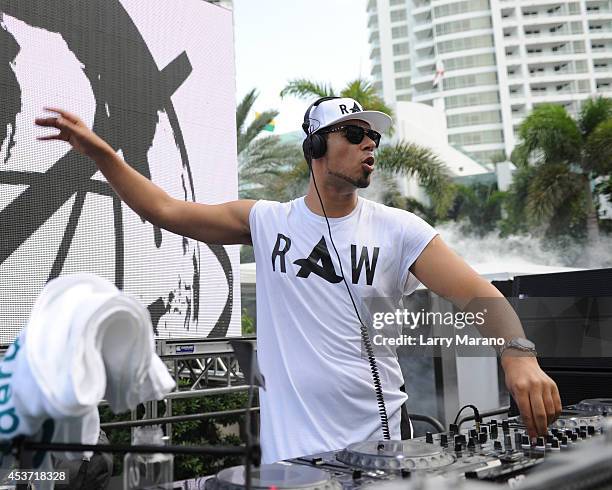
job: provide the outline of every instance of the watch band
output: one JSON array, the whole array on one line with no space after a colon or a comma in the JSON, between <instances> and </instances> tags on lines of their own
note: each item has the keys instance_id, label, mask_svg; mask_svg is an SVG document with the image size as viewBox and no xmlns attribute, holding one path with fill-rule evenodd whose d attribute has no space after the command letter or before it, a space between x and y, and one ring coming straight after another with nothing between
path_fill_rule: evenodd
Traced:
<instances>
[{"instance_id":1,"label":"watch band","mask_svg":"<svg viewBox=\"0 0 612 490\"><path fill-rule=\"evenodd\" d=\"M500 348L499 353L500 358L507 349L515 349L524 352L529 353L536 357L537 357L537 352L535 346L532 342L522 338L512 338ZM523 342L530 343L533 347L523 344Z\"/></svg>"}]
</instances>

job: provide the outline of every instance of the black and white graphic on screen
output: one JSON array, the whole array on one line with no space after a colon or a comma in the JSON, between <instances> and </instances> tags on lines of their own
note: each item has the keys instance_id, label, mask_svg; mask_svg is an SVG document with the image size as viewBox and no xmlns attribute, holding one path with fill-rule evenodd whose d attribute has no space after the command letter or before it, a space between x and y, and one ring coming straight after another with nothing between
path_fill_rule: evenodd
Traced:
<instances>
[{"instance_id":1,"label":"black and white graphic on screen","mask_svg":"<svg viewBox=\"0 0 612 490\"><path fill-rule=\"evenodd\" d=\"M76 1L0 0L0 139L0 344L12 340L27 320L27 314L44 283L62 274L87 271L99 274L142 301L150 310L156 336L225 336L233 322L235 293L231 254L222 246L208 245L169 233L144 221L119 200L93 162L61 142L44 144L34 139L41 132L33 126L33 117L42 115L43 105L59 106L76 113L140 173L158 184L174 197L195 202L208 184L202 170L196 171L193 155L202 153L186 144L185 131L202 131L201 114L191 114L182 121L172 98L198 70L190 51L160 47L168 40L144 34L154 32L156 2L104 0ZM207 281L214 292L205 293ZM155 58L155 49L163 53Z\"/></svg>"}]
</instances>

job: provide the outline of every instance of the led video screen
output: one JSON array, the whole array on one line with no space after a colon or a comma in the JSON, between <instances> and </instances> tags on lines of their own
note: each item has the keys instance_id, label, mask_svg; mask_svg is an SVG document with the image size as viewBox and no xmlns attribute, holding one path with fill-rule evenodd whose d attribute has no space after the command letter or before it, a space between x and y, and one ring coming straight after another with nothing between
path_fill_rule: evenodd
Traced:
<instances>
[{"instance_id":1,"label":"led video screen","mask_svg":"<svg viewBox=\"0 0 612 490\"><path fill-rule=\"evenodd\" d=\"M116 149L131 166L178 199L212 204L237 199L235 96L232 11L198 0L86 0L0 0L0 327L0 344L10 343L27 322L30 309L45 283L56 276L79 272L92 272L109 280L149 308L157 338L216 337L240 335L239 251L236 246L208 245L161 230L146 222L119 200L94 163L61 141L37 141L36 137L52 133L52 129L35 127L33 118L48 115L42 107L59 107L73 112Z\"/></svg>"}]
</instances>

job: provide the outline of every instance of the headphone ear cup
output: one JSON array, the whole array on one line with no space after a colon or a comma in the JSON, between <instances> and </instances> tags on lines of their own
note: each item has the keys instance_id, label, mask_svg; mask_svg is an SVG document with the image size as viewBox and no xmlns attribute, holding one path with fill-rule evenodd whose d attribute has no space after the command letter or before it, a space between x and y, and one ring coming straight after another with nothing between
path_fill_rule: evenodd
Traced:
<instances>
[{"instance_id":1,"label":"headphone ear cup","mask_svg":"<svg viewBox=\"0 0 612 490\"><path fill-rule=\"evenodd\" d=\"M311 142L310 146L312 158L315 159L323 157L325 155L327 148L326 138L320 134L314 134L310 136Z\"/></svg>"},{"instance_id":2,"label":"headphone ear cup","mask_svg":"<svg viewBox=\"0 0 612 490\"><path fill-rule=\"evenodd\" d=\"M310 167L312 156L312 151L311 136L307 136L304 140L302 144L302 146L304 157Z\"/></svg>"}]
</instances>

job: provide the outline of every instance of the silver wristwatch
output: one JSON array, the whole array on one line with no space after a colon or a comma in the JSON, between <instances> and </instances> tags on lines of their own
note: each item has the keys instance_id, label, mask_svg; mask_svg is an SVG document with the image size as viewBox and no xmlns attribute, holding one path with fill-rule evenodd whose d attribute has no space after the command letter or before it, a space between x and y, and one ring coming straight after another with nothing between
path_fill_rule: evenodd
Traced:
<instances>
[{"instance_id":1,"label":"silver wristwatch","mask_svg":"<svg viewBox=\"0 0 612 490\"><path fill-rule=\"evenodd\" d=\"M511 348L516 349L520 351L529 353L537 357L537 352L535 348L535 344L529 340L525 338L517 338L513 338L504 344L499 351L500 358L506 349Z\"/></svg>"}]
</instances>

